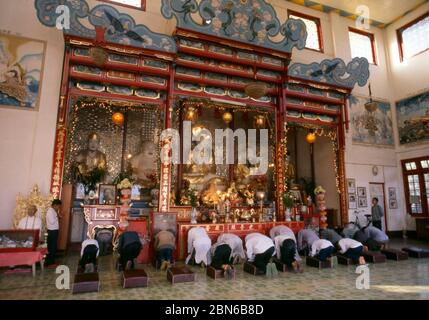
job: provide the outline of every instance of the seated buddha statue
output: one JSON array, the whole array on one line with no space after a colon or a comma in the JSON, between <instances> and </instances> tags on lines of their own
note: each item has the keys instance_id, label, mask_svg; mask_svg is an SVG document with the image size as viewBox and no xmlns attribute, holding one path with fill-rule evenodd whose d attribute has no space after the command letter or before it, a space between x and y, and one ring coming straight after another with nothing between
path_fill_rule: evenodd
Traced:
<instances>
[{"instance_id":1,"label":"seated buddha statue","mask_svg":"<svg viewBox=\"0 0 429 320\"><path fill-rule=\"evenodd\" d=\"M80 174L85 175L87 174L96 168L101 169L106 169L106 156L103 152L99 151L100 143L100 136L96 133L91 133L88 137L87 145L87 149L80 151L77 156L76 159L77 168Z\"/></svg>"}]
</instances>

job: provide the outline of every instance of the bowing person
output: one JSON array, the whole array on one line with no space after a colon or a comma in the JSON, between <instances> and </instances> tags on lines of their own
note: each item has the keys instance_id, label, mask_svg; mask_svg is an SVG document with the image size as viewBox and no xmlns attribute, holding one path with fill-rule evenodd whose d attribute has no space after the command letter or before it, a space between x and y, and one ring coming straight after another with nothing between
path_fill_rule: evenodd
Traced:
<instances>
[{"instance_id":1,"label":"bowing person","mask_svg":"<svg viewBox=\"0 0 429 320\"><path fill-rule=\"evenodd\" d=\"M173 263L173 252L175 248L176 243L176 239L174 233L170 230L160 230L155 236L154 247L156 251L156 258L161 271L170 268Z\"/></svg>"},{"instance_id":2,"label":"bowing person","mask_svg":"<svg viewBox=\"0 0 429 320\"><path fill-rule=\"evenodd\" d=\"M298 253L295 234L291 229L286 226L275 226L270 231L270 235L274 242L277 255L277 259L278 259L288 266L288 268L293 268L294 272L301 271L301 258Z\"/></svg>"},{"instance_id":3,"label":"bowing person","mask_svg":"<svg viewBox=\"0 0 429 320\"><path fill-rule=\"evenodd\" d=\"M82 270L84 270L84 273L91 273L95 272L97 264L97 258L99 254L99 245L97 240L93 239L87 239L82 242L81 255L80 262L79 260L79 265Z\"/></svg>"},{"instance_id":4,"label":"bowing person","mask_svg":"<svg viewBox=\"0 0 429 320\"><path fill-rule=\"evenodd\" d=\"M327 240L323 239L318 239L312 243L311 248L310 256L315 257L316 257L321 261L325 261L330 257L331 257L335 250L335 248L331 242Z\"/></svg>"},{"instance_id":5,"label":"bowing person","mask_svg":"<svg viewBox=\"0 0 429 320\"><path fill-rule=\"evenodd\" d=\"M337 244L337 248L339 252L348 258L350 258L354 263L365 264L366 262L363 256L362 255L363 250L364 252L364 248L363 244L353 239L347 238L345 238L340 240Z\"/></svg>"},{"instance_id":6,"label":"bowing person","mask_svg":"<svg viewBox=\"0 0 429 320\"><path fill-rule=\"evenodd\" d=\"M272 258L275 254L275 246L272 240L268 237L262 234L258 233L252 233L247 235L245 239L247 255L248 261L254 265L257 269L259 274L267 274L267 266ZM277 270L274 264L270 263L269 274L277 274Z\"/></svg>"},{"instance_id":7,"label":"bowing person","mask_svg":"<svg viewBox=\"0 0 429 320\"><path fill-rule=\"evenodd\" d=\"M118 251L120 255L120 262L122 266L123 270L134 269L135 266L134 261L139 255L142 248L142 244L139 236L137 232L132 231L128 231L121 234L119 238Z\"/></svg>"},{"instance_id":8,"label":"bowing person","mask_svg":"<svg viewBox=\"0 0 429 320\"><path fill-rule=\"evenodd\" d=\"M313 242L320 239L313 229L303 229L298 232L297 241L298 251L303 255L308 255L311 249Z\"/></svg>"},{"instance_id":9,"label":"bowing person","mask_svg":"<svg viewBox=\"0 0 429 320\"><path fill-rule=\"evenodd\" d=\"M231 251L231 256L233 260L233 264L236 264L240 262L241 261L239 260L244 261L246 257L243 246L243 242L241 238L238 236L234 234L230 233L223 233L217 238L217 243L222 244L227 244L231 247L232 253Z\"/></svg>"},{"instance_id":10,"label":"bowing person","mask_svg":"<svg viewBox=\"0 0 429 320\"><path fill-rule=\"evenodd\" d=\"M210 254L211 244L211 240L207 234L206 229L201 227L195 227L190 229L188 233L188 256L185 261L186 265L187 264L194 262L204 267L210 265L210 261L211 257Z\"/></svg>"}]
</instances>

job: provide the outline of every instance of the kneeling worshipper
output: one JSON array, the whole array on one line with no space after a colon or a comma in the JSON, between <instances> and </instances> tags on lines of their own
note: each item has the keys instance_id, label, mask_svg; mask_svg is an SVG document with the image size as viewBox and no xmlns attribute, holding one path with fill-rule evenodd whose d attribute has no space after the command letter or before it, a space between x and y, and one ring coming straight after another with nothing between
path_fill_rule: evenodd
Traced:
<instances>
[{"instance_id":1,"label":"kneeling worshipper","mask_svg":"<svg viewBox=\"0 0 429 320\"><path fill-rule=\"evenodd\" d=\"M118 250L120 257L120 262L122 266L123 270L127 270L134 269L134 261L139 255L142 248L142 244L139 236L137 232L133 231L127 231L120 235L119 239Z\"/></svg>"},{"instance_id":2,"label":"kneeling worshipper","mask_svg":"<svg viewBox=\"0 0 429 320\"><path fill-rule=\"evenodd\" d=\"M389 239L388 235L382 230L381 230L378 228L373 226L369 226L364 229L364 230L368 236L368 237L374 241L379 244L381 249L384 249L385 245L388 243Z\"/></svg>"},{"instance_id":3,"label":"kneeling worshipper","mask_svg":"<svg viewBox=\"0 0 429 320\"><path fill-rule=\"evenodd\" d=\"M173 252L175 248L176 240L174 233L170 230L160 230L155 236L154 247L156 251L156 258L160 266L160 270L165 270L171 267L171 265L173 262Z\"/></svg>"},{"instance_id":4,"label":"kneeling worshipper","mask_svg":"<svg viewBox=\"0 0 429 320\"><path fill-rule=\"evenodd\" d=\"M304 255L308 255L311 249L311 247L314 241L319 240L319 238L315 231L311 229L303 229L298 232L297 241L298 250L300 254Z\"/></svg>"},{"instance_id":5,"label":"kneeling worshipper","mask_svg":"<svg viewBox=\"0 0 429 320\"><path fill-rule=\"evenodd\" d=\"M242 239L238 236L234 234L230 233L223 233L217 238L217 243L222 244L227 244L231 247L232 251L231 256L232 254L233 264L237 264L241 261L245 260L246 256L244 251Z\"/></svg>"},{"instance_id":6,"label":"kneeling worshipper","mask_svg":"<svg viewBox=\"0 0 429 320\"><path fill-rule=\"evenodd\" d=\"M211 240L207 234L206 229L201 227L195 227L190 229L188 233L188 256L185 262L187 264L194 262L201 265L203 267L210 265L210 261L211 257L210 254L211 244Z\"/></svg>"},{"instance_id":7,"label":"kneeling worshipper","mask_svg":"<svg viewBox=\"0 0 429 320\"><path fill-rule=\"evenodd\" d=\"M270 230L270 235L274 242L277 255L277 258L289 267L294 269L294 271L301 271L301 267L300 262L301 262L301 258L298 253L295 235L293 231L289 228L285 226L276 226Z\"/></svg>"},{"instance_id":8,"label":"kneeling worshipper","mask_svg":"<svg viewBox=\"0 0 429 320\"><path fill-rule=\"evenodd\" d=\"M37 211L37 207L34 205L30 205L27 210L27 215L19 221L17 229L21 229L34 230L39 230L39 239L42 229L42 220L38 217L36 215Z\"/></svg>"},{"instance_id":9,"label":"kneeling worshipper","mask_svg":"<svg viewBox=\"0 0 429 320\"><path fill-rule=\"evenodd\" d=\"M278 273L276 267L274 263L270 263L271 258L275 255L275 246L272 240L268 237L260 233L252 233L247 235L245 239L246 248L248 261L254 265L257 269L259 274L275 275Z\"/></svg>"},{"instance_id":10,"label":"kneeling worshipper","mask_svg":"<svg viewBox=\"0 0 429 320\"><path fill-rule=\"evenodd\" d=\"M336 231L332 229L327 228L325 229L321 229L320 232L320 238L323 239L330 241L334 246L335 248L337 244L343 237L336 232Z\"/></svg>"},{"instance_id":11,"label":"kneeling worshipper","mask_svg":"<svg viewBox=\"0 0 429 320\"><path fill-rule=\"evenodd\" d=\"M84 270L84 273L93 273L97 264L97 258L99 254L99 245L97 240L93 239L87 239L82 242L81 257L79 264L82 270Z\"/></svg>"},{"instance_id":12,"label":"kneeling worshipper","mask_svg":"<svg viewBox=\"0 0 429 320\"><path fill-rule=\"evenodd\" d=\"M345 238L340 240L337 244L337 248L340 253L346 257L352 259L353 263L366 264L366 262L363 256L362 257L362 253L364 250L364 246L359 242L353 239L347 238Z\"/></svg>"},{"instance_id":13,"label":"kneeling worshipper","mask_svg":"<svg viewBox=\"0 0 429 320\"><path fill-rule=\"evenodd\" d=\"M335 248L331 242L327 240L323 239L318 239L312 243L311 248L310 256L315 257L316 257L321 261L325 261L330 257L331 257L335 250Z\"/></svg>"},{"instance_id":14,"label":"kneeling worshipper","mask_svg":"<svg viewBox=\"0 0 429 320\"><path fill-rule=\"evenodd\" d=\"M216 242L212 247L210 251L211 253L211 262L210 266L218 270L224 270L226 278L230 280L233 276L232 257L232 249L230 245L226 243L222 243Z\"/></svg>"}]
</instances>

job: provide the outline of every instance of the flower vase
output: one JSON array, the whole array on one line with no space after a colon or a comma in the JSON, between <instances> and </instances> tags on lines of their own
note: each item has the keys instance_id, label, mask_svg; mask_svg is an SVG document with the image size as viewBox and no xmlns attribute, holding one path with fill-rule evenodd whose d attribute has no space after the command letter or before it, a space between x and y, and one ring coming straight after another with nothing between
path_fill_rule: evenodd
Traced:
<instances>
[{"instance_id":1,"label":"flower vase","mask_svg":"<svg viewBox=\"0 0 429 320\"><path fill-rule=\"evenodd\" d=\"M191 224L197 224L197 209L194 207L193 206L191 213Z\"/></svg>"},{"instance_id":2,"label":"flower vase","mask_svg":"<svg viewBox=\"0 0 429 320\"><path fill-rule=\"evenodd\" d=\"M291 219L291 208L286 208L285 213L285 217L287 222L293 221Z\"/></svg>"},{"instance_id":3,"label":"flower vase","mask_svg":"<svg viewBox=\"0 0 429 320\"><path fill-rule=\"evenodd\" d=\"M131 196L131 189L121 189L120 191L121 195L120 202L121 200L121 204L129 204Z\"/></svg>"}]
</instances>

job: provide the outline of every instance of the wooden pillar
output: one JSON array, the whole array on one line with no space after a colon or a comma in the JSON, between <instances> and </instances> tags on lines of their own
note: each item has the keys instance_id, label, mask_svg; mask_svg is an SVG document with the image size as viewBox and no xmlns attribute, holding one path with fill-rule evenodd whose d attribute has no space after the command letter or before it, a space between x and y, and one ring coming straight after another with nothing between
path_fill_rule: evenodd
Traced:
<instances>
[{"instance_id":1,"label":"wooden pillar","mask_svg":"<svg viewBox=\"0 0 429 320\"><path fill-rule=\"evenodd\" d=\"M168 212L170 205L171 174L171 164L163 164L161 160L160 177L160 183L159 204L158 208L159 212ZM174 99L174 77L175 63L171 64L170 65L169 84L165 106L165 117L164 128L167 129L171 128L171 122L173 109ZM165 143L169 143L166 141L161 141L161 146ZM171 150L170 153L171 156Z\"/></svg>"},{"instance_id":2,"label":"wooden pillar","mask_svg":"<svg viewBox=\"0 0 429 320\"><path fill-rule=\"evenodd\" d=\"M53 160L50 191L53 196L58 199L61 197L65 151L67 136L66 124L69 105L68 91L69 83L69 64L71 53L71 49L68 43L66 43L64 56L62 80L60 91L59 104L56 129L55 141L53 155Z\"/></svg>"}]
</instances>

